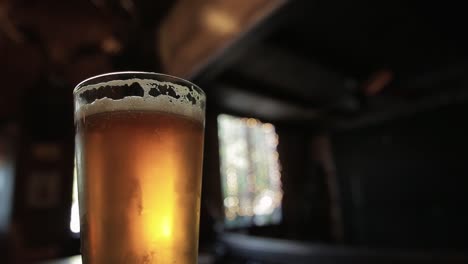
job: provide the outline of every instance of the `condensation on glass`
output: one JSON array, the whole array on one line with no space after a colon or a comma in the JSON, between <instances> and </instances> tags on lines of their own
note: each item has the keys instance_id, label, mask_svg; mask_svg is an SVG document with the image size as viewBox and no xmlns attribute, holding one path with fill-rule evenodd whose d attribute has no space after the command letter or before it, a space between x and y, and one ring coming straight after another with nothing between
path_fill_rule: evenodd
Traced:
<instances>
[{"instance_id":1,"label":"condensation on glass","mask_svg":"<svg viewBox=\"0 0 468 264\"><path fill-rule=\"evenodd\" d=\"M76 135L76 165L78 180L79 211L83 261L88 264L150 263L197 263L197 257L204 126L205 96L202 90L188 81L167 75L139 72L120 72L93 77L79 84L74 90Z\"/></svg>"}]
</instances>

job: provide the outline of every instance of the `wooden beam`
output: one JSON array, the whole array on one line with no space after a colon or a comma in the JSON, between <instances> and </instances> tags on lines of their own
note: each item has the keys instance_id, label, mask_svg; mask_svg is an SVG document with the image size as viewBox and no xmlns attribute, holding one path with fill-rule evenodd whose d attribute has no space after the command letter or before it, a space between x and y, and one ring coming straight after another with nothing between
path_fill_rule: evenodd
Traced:
<instances>
[{"instance_id":1,"label":"wooden beam","mask_svg":"<svg viewBox=\"0 0 468 264\"><path fill-rule=\"evenodd\" d=\"M263 44L251 49L231 67L245 77L256 80L272 87L282 88L282 93L297 97L302 97L302 101L308 101L312 103L325 105L329 102L335 100L346 93L351 91L356 82L350 78L344 76L329 70L309 59L300 56L293 53L289 50L281 49L268 45Z\"/></svg>"},{"instance_id":2,"label":"wooden beam","mask_svg":"<svg viewBox=\"0 0 468 264\"><path fill-rule=\"evenodd\" d=\"M288 1L284 0L251 0L247 1L227 0L208 0L202 1L180 0L162 23L158 33L158 47L162 65L167 73L187 78L195 78L201 75L208 76L207 72L213 70L213 65L220 61L225 61L224 56L230 52L229 56L236 54L235 50L241 50L240 45L246 44L245 39L252 41L262 37L266 31L265 22ZM249 33L256 31L255 37ZM216 67L219 71L221 67Z\"/></svg>"},{"instance_id":3,"label":"wooden beam","mask_svg":"<svg viewBox=\"0 0 468 264\"><path fill-rule=\"evenodd\" d=\"M271 121L311 120L317 118L318 114L317 110L311 107L303 106L277 98L273 98L267 95L239 88L229 84L226 83L222 84L217 84L212 91L212 94L217 105L223 108L248 117L255 117Z\"/></svg>"}]
</instances>

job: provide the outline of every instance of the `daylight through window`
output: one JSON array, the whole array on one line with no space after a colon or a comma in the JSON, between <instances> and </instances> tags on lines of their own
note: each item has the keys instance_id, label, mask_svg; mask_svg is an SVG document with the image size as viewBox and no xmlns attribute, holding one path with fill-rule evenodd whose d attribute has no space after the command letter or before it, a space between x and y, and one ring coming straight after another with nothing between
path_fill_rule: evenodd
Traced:
<instances>
[{"instance_id":1,"label":"daylight through window","mask_svg":"<svg viewBox=\"0 0 468 264\"><path fill-rule=\"evenodd\" d=\"M223 114L218 116L218 126L221 166L221 170L226 226L233 227L275 224L281 221L281 208L282 194L280 172L279 155L277 151L278 137L272 124L264 123L252 118L239 118Z\"/></svg>"}]
</instances>

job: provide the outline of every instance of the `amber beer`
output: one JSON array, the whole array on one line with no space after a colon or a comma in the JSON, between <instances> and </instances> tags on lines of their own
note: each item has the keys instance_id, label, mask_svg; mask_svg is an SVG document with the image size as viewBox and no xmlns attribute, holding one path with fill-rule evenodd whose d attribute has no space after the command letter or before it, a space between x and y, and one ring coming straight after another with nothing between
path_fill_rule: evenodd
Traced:
<instances>
[{"instance_id":1,"label":"amber beer","mask_svg":"<svg viewBox=\"0 0 468 264\"><path fill-rule=\"evenodd\" d=\"M80 215L82 230L82 251L84 263L91 264L130 264L134 263L151 264L181 263L190 264L197 263L199 216L204 125L203 119L189 111L181 111L177 108L187 108L196 107L189 101L180 101L176 106L168 104L177 97L160 98L151 102L153 98L149 97L142 103L131 102L139 99L135 96L118 100L100 99L90 104L84 111L78 113L76 120L76 155L79 178ZM106 107L98 107L100 100L106 101ZM93 103L97 106L92 108Z\"/></svg>"}]
</instances>

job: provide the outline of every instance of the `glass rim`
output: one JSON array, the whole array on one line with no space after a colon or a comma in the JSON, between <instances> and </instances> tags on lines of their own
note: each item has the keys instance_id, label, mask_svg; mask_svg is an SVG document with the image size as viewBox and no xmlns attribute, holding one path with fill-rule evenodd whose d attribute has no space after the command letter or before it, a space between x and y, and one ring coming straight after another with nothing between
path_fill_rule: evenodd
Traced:
<instances>
[{"instance_id":1,"label":"glass rim","mask_svg":"<svg viewBox=\"0 0 468 264\"><path fill-rule=\"evenodd\" d=\"M145 78L140 78L145 75L149 78L146 79L153 79L157 81L169 81L167 82L175 81L179 82L178 84L182 83L191 86L205 98L206 98L205 92L197 85L183 78L167 74L159 73L155 72L135 71L119 71L115 72L112 72L96 75L88 78L84 80L77 84L73 90L73 95L79 94L80 89L88 85L95 84L89 82L96 81L100 82L97 80L103 79L103 81L111 81L104 78L130 75L135 75L134 78L138 78L145 79ZM164 78L167 80L160 80L158 78ZM114 78L113 80L118 80L118 78Z\"/></svg>"}]
</instances>

